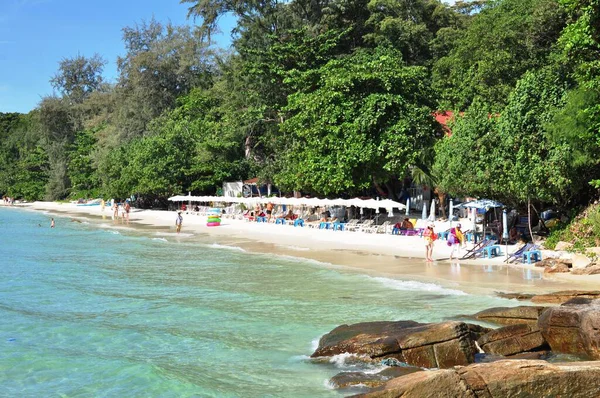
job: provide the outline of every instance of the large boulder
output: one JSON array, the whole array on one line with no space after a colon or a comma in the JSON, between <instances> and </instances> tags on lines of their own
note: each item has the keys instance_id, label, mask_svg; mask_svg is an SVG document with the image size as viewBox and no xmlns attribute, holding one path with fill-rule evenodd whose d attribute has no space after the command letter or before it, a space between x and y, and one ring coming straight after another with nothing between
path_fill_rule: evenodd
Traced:
<instances>
[{"instance_id":1,"label":"large boulder","mask_svg":"<svg viewBox=\"0 0 600 398\"><path fill-rule=\"evenodd\" d=\"M473 315L474 318L479 320L498 324L507 325L522 324L537 325L537 321L540 315L545 308L546 307L530 306L519 306L517 307L497 307L484 310Z\"/></svg>"},{"instance_id":2,"label":"large boulder","mask_svg":"<svg viewBox=\"0 0 600 398\"><path fill-rule=\"evenodd\" d=\"M489 332L478 339L478 343L481 349L487 353L509 356L526 352L542 350L548 347L546 342L542 336L538 327L525 324L514 325L506 326Z\"/></svg>"},{"instance_id":3,"label":"large boulder","mask_svg":"<svg viewBox=\"0 0 600 398\"><path fill-rule=\"evenodd\" d=\"M429 368L447 368L458 365L465 365L473 362L477 349L474 341L490 330L486 328L462 322L451 322L424 324L408 321L398 321L396 322L371 322L339 326L321 338L317 349L311 357L330 356L345 353L351 353L367 357L371 359L395 358L402 362L415 366Z\"/></svg>"},{"instance_id":4,"label":"large boulder","mask_svg":"<svg viewBox=\"0 0 600 398\"><path fill-rule=\"evenodd\" d=\"M354 372L345 372L339 373L330 379L331 386L337 389L344 389L356 386L366 386L372 388L381 386L391 379L417 372L422 370L421 368L411 367L403 367L396 366L387 368L380 372L376 373Z\"/></svg>"},{"instance_id":5,"label":"large boulder","mask_svg":"<svg viewBox=\"0 0 600 398\"><path fill-rule=\"evenodd\" d=\"M556 268L571 268L572 266L572 260L568 259L554 258L544 258L544 259L535 263L535 267Z\"/></svg>"},{"instance_id":6,"label":"large boulder","mask_svg":"<svg viewBox=\"0 0 600 398\"><path fill-rule=\"evenodd\" d=\"M591 264L585 268L581 268L573 269L572 272L573 275L593 275L600 274L600 265L595 263Z\"/></svg>"},{"instance_id":7,"label":"large boulder","mask_svg":"<svg viewBox=\"0 0 600 398\"><path fill-rule=\"evenodd\" d=\"M545 361L533 360L506 360L489 363L478 364L450 369L415 373L405 376L393 379L386 383L384 389L368 393L360 396L366 398L455 398L459 397L470 398L496 398L554 397L587 398L600 396L600 362L549 363Z\"/></svg>"},{"instance_id":8,"label":"large boulder","mask_svg":"<svg viewBox=\"0 0 600 398\"><path fill-rule=\"evenodd\" d=\"M591 264L592 262L590 258L584 254L573 254L572 257L572 268L579 269L585 268Z\"/></svg>"},{"instance_id":9,"label":"large boulder","mask_svg":"<svg viewBox=\"0 0 600 398\"><path fill-rule=\"evenodd\" d=\"M568 265L564 263L559 262L552 266L548 266L544 268L544 273L566 273L570 272L570 269Z\"/></svg>"},{"instance_id":10,"label":"large boulder","mask_svg":"<svg viewBox=\"0 0 600 398\"><path fill-rule=\"evenodd\" d=\"M552 293L537 295L530 300L535 303L542 304L561 304L573 298L581 297L582 298L589 298L593 299L598 298L600 299L600 291L588 291L571 290L567 291L561 291Z\"/></svg>"},{"instance_id":11,"label":"large boulder","mask_svg":"<svg viewBox=\"0 0 600 398\"><path fill-rule=\"evenodd\" d=\"M538 325L543 336L550 346L553 351L563 353L586 356L595 359L600 359L600 300L591 300L583 298L576 298L567 304L557 307L551 307L545 310L541 315L538 321ZM588 304L577 304L577 302L586 301L589 300Z\"/></svg>"}]
</instances>

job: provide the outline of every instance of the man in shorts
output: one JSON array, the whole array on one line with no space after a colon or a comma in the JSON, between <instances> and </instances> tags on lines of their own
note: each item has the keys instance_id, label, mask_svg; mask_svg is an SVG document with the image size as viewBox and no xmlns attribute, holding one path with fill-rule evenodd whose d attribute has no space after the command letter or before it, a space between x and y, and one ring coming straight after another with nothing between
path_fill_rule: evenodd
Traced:
<instances>
[{"instance_id":1,"label":"man in shorts","mask_svg":"<svg viewBox=\"0 0 600 398\"><path fill-rule=\"evenodd\" d=\"M181 210L180 209L177 213L177 217L175 222L176 228L176 232L179 233L180 233L183 219Z\"/></svg>"}]
</instances>

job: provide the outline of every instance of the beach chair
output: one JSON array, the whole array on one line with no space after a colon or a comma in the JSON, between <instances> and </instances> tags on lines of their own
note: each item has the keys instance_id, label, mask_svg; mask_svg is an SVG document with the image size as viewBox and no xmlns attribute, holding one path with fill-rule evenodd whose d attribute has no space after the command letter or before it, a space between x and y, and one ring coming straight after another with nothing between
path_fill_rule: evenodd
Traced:
<instances>
[{"instance_id":1,"label":"beach chair","mask_svg":"<svg viewBox=\"0 0 600 398\"><path fill-rule=\"evenodd\" d=\"M379 225L372 225L369 227L365 228L364 232L380 234L378 233L386 233L387 230L390 225L390 221L385 221L383 224Z\"/></svg>"},{"instance_id":2,"label":"beach chair","mask_svg":"<svg viewBox=\"0 0 600 398\"><path fill-rule=\"evenodd\" d=\"M517 260L521 260L524 252L528 251L533 248L537 248L535 247L537 246L532 243L526 243L509 256L509 257L504 261L508 263L512 263Z\"/></svg>"},{"instance_id":3,"label":"beach chair","mask_svg":"<svg viewBox=\"0 0 600 398\"><path fill-rule=\"evenodd\" d=\"M350 220L343 225L345 226L341 229L344 231L346 231L350 230L356 226L359 221L358 219L352 219ZM351 229L348 229L349 228Z\"/></svg>"},{"instance_id":4,"label":"beach chair","mask_svg":"<svg viewBox=\"0 0 600 398\"><path fill-rule=\"evenodd\" d=\"M362 223L357 225L358 227L358 231L361 232L365 232L370 228L372 227L375 222L374 220L370 219L368 220L366 220Z\"/></svg>"},{"instance_id":5,"label":"beach chair","mask_svg":"<svg viewBox=\"0 0 600 398\"><path fill-rule=\"evenodd\" d=\"M482 255L488 246L492 246L496 244L498 242L495 240L483 240L475 245L472 249L468 250L467 253L460 259L471 259L479 256Z\"/></svg>"},{"instance_id":6,"label":"beach chair","mask_svg":"<svg viewBox=\"0 0 600 398\"><path fill-rule=\"evenodd\" d=\"M349 231L353 231L353 232L358 230L364 225L366 226L367 221L370 221L372 224L372 220L366 220L362 223L358 222L358 221L352 224L348 223L345 228L345 230Z\"/></svg>"}]
</instances>

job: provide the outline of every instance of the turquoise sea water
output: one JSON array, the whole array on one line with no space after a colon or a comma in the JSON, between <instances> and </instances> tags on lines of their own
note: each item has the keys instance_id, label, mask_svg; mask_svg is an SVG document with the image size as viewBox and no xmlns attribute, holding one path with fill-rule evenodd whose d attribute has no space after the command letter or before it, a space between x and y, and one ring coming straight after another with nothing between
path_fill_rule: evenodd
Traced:
<instances>
[{"instance_id":1,"label":"turquoise sea water","mask_svg":"<svg viewBox=\"0 0 600 398\"><path fill-rule=\"evenodd\" d=\"M49 229L49 215L11 209L0 209L0 255L2 260L0 286L0 396L39 397L45 396L186 397L324 397L342 395L327 386L328 379L343 370L356 370L343 358L322 362L308 359L318 338L340 324L374 320L394 320L439 321L453 315L471 313L492 306L517 304L499 298L469 295L453 288L424 283L366 276L327 264L269 254L252 254L219 245L209 236L186 238L159 231L116 230L107 225L70 222L68 218L56 218L57 229Z\"/></svg>"}]
</instances>

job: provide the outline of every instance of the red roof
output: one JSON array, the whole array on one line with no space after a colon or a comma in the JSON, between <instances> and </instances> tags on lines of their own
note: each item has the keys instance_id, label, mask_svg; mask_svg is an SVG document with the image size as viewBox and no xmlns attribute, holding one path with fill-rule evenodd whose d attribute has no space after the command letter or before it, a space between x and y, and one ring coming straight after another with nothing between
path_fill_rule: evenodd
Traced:
<instances>
[{"instance_id":1,"label":"red roof","mask_svg":"<svg viewBox=\"0 0 600 398\"><path fill-rule=\"evenodd\" d=\"M245 184L256 184L258 182L258 178L251 178L253 179L245 180L242 182Z\"/></svg>"},{"instance_id":2,"label":"red roof","mask_svg":"<svg viewBox=\"0 0 600 398\"><path fill-rule=\"evenodd\" d=\"M433 113L433 114L437 122L441 124L443 128L444 131L448 136L452 134L450 129L447 125L451 122L454 121L454 112L452 111L437 111ZM460 114L462 115L462 111Z\"/></svg>"}]
</instances>

